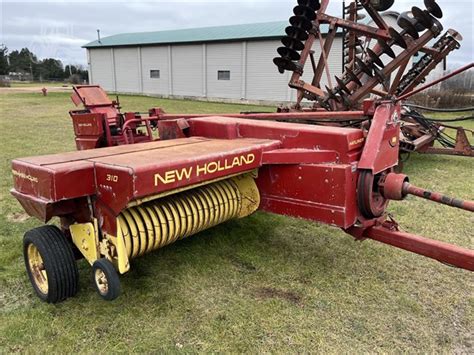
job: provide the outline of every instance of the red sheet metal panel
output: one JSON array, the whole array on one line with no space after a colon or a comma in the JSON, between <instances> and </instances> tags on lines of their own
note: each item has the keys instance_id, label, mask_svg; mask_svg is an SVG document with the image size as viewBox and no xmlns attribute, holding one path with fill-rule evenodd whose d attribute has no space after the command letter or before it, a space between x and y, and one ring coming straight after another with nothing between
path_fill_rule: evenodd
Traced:
<instances>
[{"instance_id":1,"label":"red sheet metal panel","mask_svg":"<svg viewBox=\"0 0 474 355\"><path fill-rule=\"evenodd\" d=\"M12 163L12 172L14 179L14 190L37 198L41 198L52 202L64 199L71 199L83 196L93 195L96 191L94 175L94 163L89 159L100 158L104 159L123 154L144 151L152 155L155 150L203 141L203 138L191 138L187 139L130 145L82 151L78 151L42 156L16 159Z\"/></svg>"},{"instance_id":2,"label":"red sheet metal panel","mask_svg":"<svg viewBox=\"0 0 474 355\"><path fill-rule=\"evenodd\" d=\"M40 198L32 197L31 195L23 194L15 190L12 190L12 194L19 202L27 213L28 215L33 216L37 218L41 221L47 223L52 217L57 216L61 216L74 214L78 212L79 207L75 200L66 200L59 202L53 202Z\"/></svg>"},{"instance_id":3,"label":"red sheet metal panel","mask_svg":"<svg viewBox=\"0 0 474 355\"><path fill-rule=\"evenodd\" d=\"M21 159L13 161L14 191L49 203L97 194L104 203L118 214L132 199L150 196L166 191L254 169L261 166L263 151L279 148L280 141L255 139L220 140L197 137L90 150Z\"/></svg>"},{"instance_id":4,"label":"red sheet metal panel","mask_svg":"<svg viewBox=\"0 0 474 355\"><path fill-rule=\"evenodd\" d=\"M226 139L243 138L256 138L278 140L282 142L282 148L291 148L321 150L330 150L337 151L341 162L344 163L350 163L359 157L361 148L363 147L365 140L362 130L350 128L333 127L281 122L262 121L232 118L216 117L196 118L188 120L191 135L203 136Z\"/></svg>"},{"instance_id":5,"label":"red sheet metal panel","mask_svg":"<svg viewBox=\"0 0 474 355\"><path fill-rule=\"evenodd\" d=\"M377 107L368 135L367 140L359 164L359 169L371 170L374 175L379 173L398 164L399 150L400 122L399 124L400 110L399 106L394 106L390 104L383 104Z\"/></svg>"},{"instance_id":6,"label":"red sheet metal panel","mask_svg":"<svg viewBox=\"0 0 474 355\"><path fill-rule=\"evenodd\" d=\"M263 165L290 164L307 164L330 163L336 163L338 160L338 156L337 152L333 151L320 150L300 149L277 149L277 150L265 152L263 156Z\"/></svg>"},{"instance_id":7,"label":"red sheet metal panel","mask_svg":"<svg viewBox=\"0 0 474 355\"><path fill-rule=\"evenodd\" d=\"M268 140L254 139L220 140L211 139L197 142L193 141L188 144L174 146L170 149L156 150L152 153L143 151L100 158L90 159L94 161L97 191L97 195L101 201L111 208L117 215L131 200L155 195L160 193L254 169L262 166L262 155L265 150L273 150L279 146L281 142Z\"/></svg>"},{"instance_id":8,"label":"red sheet metal panel","mask_svg":"<svg viewBox=\"0 0 474 355\"><path fill-rule=\"evenodd\" d=\"M91 86L74 86L74 93L81 101L87 108L98 106L112 106L112 102L103 89L99 86ZM77 98L72 101L76 103Z\"/></svg>"},{"instance_id":9,"label":"red sheet metal panel","mask_svg":"<svg viewBox=\"0 0 474 355\"><path fill-rule=\"evenodd\" d=\"M35 165L50 165L68 162L72 162L96 158L104 158L133 152L144 151L151 151L157 149L162 149L173 146L189 144L193 142L198 142L206 140L206 138L194 137L193 138L181 139L170 141L161 141L111 147L82 151L75 151L48 155L22 158L14 160L29 163Z\"/></svg>"},{"instance_id":10,"label":"red sheet metal panel","mask_svg":"<svg viewBox=\"0 0 474 355\"><path fill-rule=\"evenodd\" d=\"M85 136L103 136L104 130L102 123L102 115L98 114L82 114L80 115L75 115L73 118L73 126L76 137Z\"/></svg>"},{"instance_id":11,"label":"red sheet metal panel","mask_svg":"<svg viewBox=\"0 0 474 355\"><path fill-rule=\"evenodd\" d=\"M357 206L354 198L356 191L356 184L358 173L355 164L317 164L313 165L305 164L303 165L285 165L265 166L260 169L257 181L262 200L260 208L267 211L279 214L313 220L345 228L354 224L357 216Z\"/></svg>"},{"instance_id":12,"label":"red sheet metal panel","mask_svg":"<svg viewBox=\"0 0 474 355\"><path fill-rule=\"evenodd\" d=\"M12 164L12 172L14 180L14 190L23 194L42 199L51 202L91 195L95 192L94 183L93 164L89 162L85 161L68 162L42 166L16 160Z\"/></svg>"}]
</instances>

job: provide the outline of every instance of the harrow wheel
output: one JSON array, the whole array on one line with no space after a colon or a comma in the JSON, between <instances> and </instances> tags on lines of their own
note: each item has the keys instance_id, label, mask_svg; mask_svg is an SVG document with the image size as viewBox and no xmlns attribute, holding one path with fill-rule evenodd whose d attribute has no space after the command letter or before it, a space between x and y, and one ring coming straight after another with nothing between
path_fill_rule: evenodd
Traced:
<instances>
[{"instance_id":1,"label":"harrow wheel","mask_svg":"<svg viewBox=\"0 0 474 355\"><path fill-rule=\"evenodd\" d=\"M58 303L77 294L79 277L77 266L72 248L64 234L55 226L47 225L29 231L25 233L23 244L24 257L26 269L33 288L40 299L49 303Z\"/></svg>"},{"instance_id":2,"label":"harrow wheel","mask_svg":"<svg viewBox=\"0 0 474 355\"><path fill-rule=\"evenodd\" d=\"M380 191L378 184L380 180L387 172L380 173L374 176L371 171L361 171L358 182L357 191L357 200L359 209L363 216L368 219L378 218L383 214L388 204L388 200L384 198Z\"/></svg>"},{"instance_id":3,"label":"harrow wheel","mask_svg":"<svg viewBox=\"0 0 474 355\"><path fill-rule=\"evenodd\" d=\"M115 299L119 296L121 291L120 282L118 274L113 265L109 260L103 258L95 261L92 267L93 282L96 290L99 294L104 300L111 301Z\"/></svg>"}]
</instances>

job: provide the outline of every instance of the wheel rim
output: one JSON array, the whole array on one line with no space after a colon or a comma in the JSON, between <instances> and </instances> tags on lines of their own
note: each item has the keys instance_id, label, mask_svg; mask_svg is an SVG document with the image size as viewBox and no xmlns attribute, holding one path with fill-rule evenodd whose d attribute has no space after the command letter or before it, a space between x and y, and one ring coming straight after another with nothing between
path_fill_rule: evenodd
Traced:
<instances>
[{"instance_id":1,"label":"wheel rim","mask_svg":"<svg viewBox=\"0 0 474 355\"><path fill-rule=\"evenodd\" d=\"M98 269L97 269L94 274L95 282L100 293L100 294L104 295L107 294L109 287L107 278L105 274L102 270Z\"/></svg>"},{"instance_id":2,"label":"wheel rim","mask_svg":"<svg viewBox=\"0 0 474 355\"><path fill-rule=\"evenodd\" d=\"M46 270L44 264L43 259L37 247L33 244L29 244L27 249L28 261L29 268L32 276L33 281L42 294L48 294L48 279Z\"/></svg>"}]
</instances>

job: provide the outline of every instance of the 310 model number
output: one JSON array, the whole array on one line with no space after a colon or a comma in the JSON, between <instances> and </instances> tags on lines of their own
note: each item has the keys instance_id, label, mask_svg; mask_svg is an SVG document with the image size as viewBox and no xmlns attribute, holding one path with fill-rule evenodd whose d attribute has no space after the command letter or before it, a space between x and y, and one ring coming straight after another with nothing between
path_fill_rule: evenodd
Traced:
<instances>
[{"instance_id":1,"label":"310 model number","mask_svg":"<svg viewBox=\"0 0 474 355\"><path fill-rule=\"evenodd\" d=\"M119 179L119 177L117 175L107 174L106 179L108 182L112 182L117 183Z\"/></svg>"}]
</instances>

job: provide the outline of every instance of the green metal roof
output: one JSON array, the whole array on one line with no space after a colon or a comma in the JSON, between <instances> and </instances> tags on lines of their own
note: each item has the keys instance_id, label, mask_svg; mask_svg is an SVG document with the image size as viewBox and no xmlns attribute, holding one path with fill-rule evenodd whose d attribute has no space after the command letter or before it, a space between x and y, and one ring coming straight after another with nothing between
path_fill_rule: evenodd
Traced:
<instances>
[{"instance_id":1,"label":"green metal roof","mask_svg":"<svg viewBox=\"0 0 474 355\"><path fill-rule=\"evenodd\" d=\"M173 30L150 32L130 33L119 34L102 38L100 44L97 40L82 46L85 48L96 48L105 47L128 46L163 44L204 42L231 41L241 40L264 39L281 38L285 33L285 28L289 25L288 21L277 21L279 22L259 23L221 26L213 27L197 28ZM322 30L323 33L327 31L327 26L323 25Z\"/></svg>"}]
</instances>

